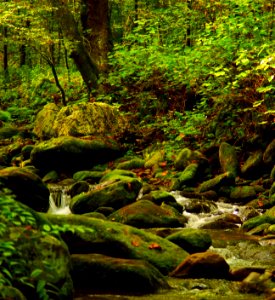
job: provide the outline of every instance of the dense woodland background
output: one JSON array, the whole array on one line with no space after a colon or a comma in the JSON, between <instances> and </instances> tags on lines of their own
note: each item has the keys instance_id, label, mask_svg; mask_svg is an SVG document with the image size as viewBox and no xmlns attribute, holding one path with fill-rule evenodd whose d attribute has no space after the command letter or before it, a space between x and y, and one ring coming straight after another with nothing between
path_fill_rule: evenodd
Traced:
<instances>
[{"instance_id":1,"label":"dense woodland background","mask_svg":"<svg viewBox=\"0 0 275 300\"><path fill-rule=\"evenodd\" d=\"M274 125L274 72L275 68L274 47L274 0L149 0L106 0L102 1L92 0L5 0L0 3L0 59L2 63L0 71L0 119L4 122L11 122L30 127L37 112L48 102L53 102L63 105L85 101L102 101L119 106L121 110L127 112L140 128L154 125L164 131L168 138L180 139L189 135L195 137L198 143L202 137L205 141L212 139L232 139L236 141L252 136L260 127Z\"/></svg>"}]
</instances>

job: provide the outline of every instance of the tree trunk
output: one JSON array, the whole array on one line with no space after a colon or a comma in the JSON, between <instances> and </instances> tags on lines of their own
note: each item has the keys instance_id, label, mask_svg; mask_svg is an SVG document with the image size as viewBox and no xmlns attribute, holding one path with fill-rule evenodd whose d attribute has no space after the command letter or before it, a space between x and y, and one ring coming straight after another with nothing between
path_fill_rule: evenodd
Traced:
<instances>
[{"instance_id":1,"label":"tree trunk","mask_svg":"<svg viewBox=\"0 0 275 300\"><path fill-rule=\"evenodd\" d=\"M82 0L82 6L81 19L84 35L86 39L87 48L89 49L89 53L93 60L96 64L100 72L106 72L108 68L108 54L111 49L113 45L112 42L110 25L109 6L108 0Z\"/></svg>"},{"instance_id":2,"label":"tree trunk","mask_svg":"<svg viewBox=\"0 0 275 300\"><path fill-rule=\"evenodd\" d=\"M92 88L96 88L97 84L98 76L98 70L97 66L89 54L83 42L83 37L78 29L77 23L73 15L66 4L61 0L49 0L50 4L55 8L55 19L59 24L63 34L67 41L69 46L68 47L69 56L73 59L87 87L89 92L90 92Z\"/></svg>"}]
</instances>

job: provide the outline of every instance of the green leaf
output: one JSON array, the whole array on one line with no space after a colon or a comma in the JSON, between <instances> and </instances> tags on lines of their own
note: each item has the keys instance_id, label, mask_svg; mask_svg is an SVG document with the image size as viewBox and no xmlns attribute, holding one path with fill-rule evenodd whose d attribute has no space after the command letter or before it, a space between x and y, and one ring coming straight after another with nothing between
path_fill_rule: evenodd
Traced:
<instances>
[{"instance_id":1,"label":"green leaf","mask_svg":"<svg viewBox=\"0 0 275 300\"><path fill-rule=\"evenodd\" d=\"M32 272L30 276L32 278L36 278L44 272L40 269L36 269L33 271Z\"/></svg>"}]
</instances>

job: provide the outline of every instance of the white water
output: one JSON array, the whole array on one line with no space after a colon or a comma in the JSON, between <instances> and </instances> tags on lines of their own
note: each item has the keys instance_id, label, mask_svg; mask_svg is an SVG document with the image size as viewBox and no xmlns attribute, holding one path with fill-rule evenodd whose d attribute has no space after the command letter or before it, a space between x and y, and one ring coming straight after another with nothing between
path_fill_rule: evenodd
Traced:
<instances>
[{"instance_id":1,"label":"white water","mask_svg":"<svg viewBox=\"0 0 275 300\"><path fill-rule=\"evenodd\" d=\"M49 205L50 205L48 212L54 214L70 214L71 212L69 206L69 202L70 204L71 197L69 194L69 186L53 185L49 185L48 187L50 191Z\"/></svg>"}]
</instances>

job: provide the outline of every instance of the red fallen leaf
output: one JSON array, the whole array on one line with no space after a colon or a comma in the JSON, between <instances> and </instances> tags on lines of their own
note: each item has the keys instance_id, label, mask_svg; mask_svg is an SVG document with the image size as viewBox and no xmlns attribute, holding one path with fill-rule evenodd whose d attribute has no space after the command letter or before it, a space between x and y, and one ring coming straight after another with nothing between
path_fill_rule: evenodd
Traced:
<instances>
[{"instance_id":1,"label":"red fallen leaf","mask_svg":"<svg viewBox=\"0 0 275 300\"><path fill-rule=\"evenodd\" d=\"M132 245L136 247L137 247L141 244L139 242L134 240L134 241L131 242Z\"/></svg>"},{"instance_id":2,"label":"red fallen leaf","mask_svg":"<svg viewBox=\"0 0 275 300\"><path fill-rule=\"evenodd\" d=\"M258 206L260 207L264 206L264 202L261 200L258 201Z\"/></svg>"},{"instance_id":3,"label":"red fallen leaf","mask_svg":"<svg viewBox=\"0 0 275 300\"><path fill-rule=\"evenodd\" d=\"M161 173L162 176L166 176L168 173L168 171L165 171Z\"/></svg>"},{"instance_id":4,"label":"red fallen leaf","mask_svg":"<svg viewBox=\"0 0 275 300\"><path fill-rule=\"evenodd\" d=\"M150 244L148 248L151 249L161 250L162 249L160 245L154 242L153 244L152 242L151 246Z\"/></svg>"},{"instance_id":5,"label":"red fallen leaf","mask_svg":"<svg viewBox=\"0 0 275 300\"><path fill-rule=\"evenodd\" d=\"M167 162L165 160L164 162L160 162L159 165L161 167L166 167L167 166Z\"/></svg>"}]
</instances>

